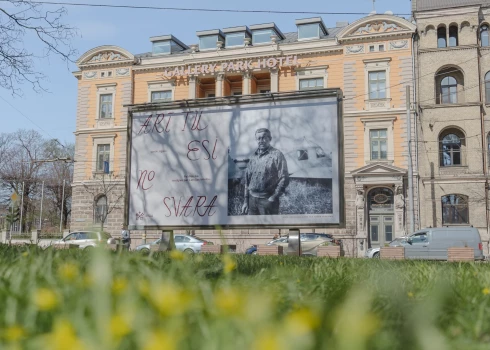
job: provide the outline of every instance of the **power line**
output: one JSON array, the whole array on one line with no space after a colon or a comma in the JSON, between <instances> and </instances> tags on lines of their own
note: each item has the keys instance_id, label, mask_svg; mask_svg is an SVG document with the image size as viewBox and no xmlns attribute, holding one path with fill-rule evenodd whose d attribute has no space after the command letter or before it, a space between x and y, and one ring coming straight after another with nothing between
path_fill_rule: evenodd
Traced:
<instances>
[{"instance_id":1,"label":"power line","mask_svg":"<svg viewBox=\"0 0 490 350\"><path fill-rule=\"evenodd\" d=\"M165 7L151 6L122 5L104 4L79 3L44 1L28 1L31 3L36 4L53 5L72 6L95 7L115 8L126 9L151 10L176 11L199 12L216 12L239 13L251 13L255 14L259 13L282 14L297 14L320 15L361 15L365 16L371 14L367 12L328 12L306 11L289 11L267 10L246 10L224 9L198 8ZM412 14L403 13L393 15L397 16L409 16ZM0 0L0 2L12 2L8 0Z\"/></svg>"}]
</instances>

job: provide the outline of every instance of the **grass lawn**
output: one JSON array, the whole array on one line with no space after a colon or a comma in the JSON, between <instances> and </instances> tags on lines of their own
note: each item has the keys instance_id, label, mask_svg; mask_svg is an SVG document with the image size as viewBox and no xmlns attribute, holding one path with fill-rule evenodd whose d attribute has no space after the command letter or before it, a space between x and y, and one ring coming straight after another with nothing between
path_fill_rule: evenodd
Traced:
<instances>
[{"instance_id":1,"label":"grass lawn","mask_svg":"<svg viewBox=\"0 0 490 350\"><path fill-rule=\"evenodd\" d=\"M0 349L9 349L247 349L335 349L346 350L369 349L490 349L490 267L487 263L459 264L429 262L307 258L230 255L219 256L203 255L188 256L178 252L145 256L134 253L110 253L100 250L85 252L77 250L47 251L0 247Z\"/></svg>"}]
</instances>

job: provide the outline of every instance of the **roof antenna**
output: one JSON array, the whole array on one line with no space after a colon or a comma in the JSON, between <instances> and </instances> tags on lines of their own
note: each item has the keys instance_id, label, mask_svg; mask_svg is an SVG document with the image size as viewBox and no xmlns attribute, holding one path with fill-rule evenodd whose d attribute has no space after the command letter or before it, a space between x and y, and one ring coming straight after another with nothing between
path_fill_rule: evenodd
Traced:
<instances>
[{"instance_id":1,"label":"roof antenna","mask_svg":"<svg viewBox=\"0 0 490 350\"><path fill-rule=\"evenodd\" d=\"M373 12L376 12L375 5L375 1L377 0L372 0L373 2Z\"/></svg>"}]
</instances>

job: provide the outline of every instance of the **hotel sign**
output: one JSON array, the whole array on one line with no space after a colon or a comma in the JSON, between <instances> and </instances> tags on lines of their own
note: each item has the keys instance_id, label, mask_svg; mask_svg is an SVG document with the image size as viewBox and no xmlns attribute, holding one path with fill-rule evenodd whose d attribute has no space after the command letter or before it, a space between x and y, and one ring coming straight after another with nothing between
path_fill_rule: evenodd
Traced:
<instances>
[{"instance_id":1,"label":"hotel sign","mask_svg":"<svg viewBox=\"0 0 490 350\"><path fill-rule=\"evenodd\" d=\"M245 60L236 60L219 63L198 64L178 66L172 69L165 69L162 75L166 78L183 77L191 75L209 74L220 73L243 72L256 69L266 69L297 66L298 64L298 59L296 55L288 55L285 56Z\"/></svg>"}]
</instances>

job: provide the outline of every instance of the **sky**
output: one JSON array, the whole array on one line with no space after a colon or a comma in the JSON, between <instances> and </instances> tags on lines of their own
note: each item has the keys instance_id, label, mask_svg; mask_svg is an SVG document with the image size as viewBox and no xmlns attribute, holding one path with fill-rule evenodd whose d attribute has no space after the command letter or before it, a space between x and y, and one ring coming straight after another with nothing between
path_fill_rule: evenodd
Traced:
<instances>
[{"instance_id":1,"label":"sky","mask_svg":"<svg viewBox=\"0 0 490 350\"><path fill-rule=\"evenodd\" d=\"M117 45L135 54L151 51L150 37L159 35L172 34L187 44L197 43L196 31L273 22L285 33L296 31L295 20L300 18L317 17L309 14L241 13L223 13L146 10L65 6L68 12L62 21L78 29L78 37L73 40L72 44L79 52L73 61L92 48L103 45ZM65 144L74 142L77 102L77 81L72 72L79 70L74 63L66 63L53 55L48 59L35 60L35 68L48 78L43 85L49 92L37 93L27 84L19 86L23 92L22 97L12 96L10 91L0 90L0 132L13 132L19 129L36 129L47 139L56 139ZM373 0L321 1L317 0L287 1L268 1L250 0L242 2L219 0L208 1L196 0L163 1L157 0L59 0L65 2L168 7L246 10L266 10L359 13L370 13L373 8ZM411 0L375 0L376 13L391 11L397 14L410 14ZM336 22L343 21L353 22L363 15L321 15L327 27L334 27ZM41 48L38 41L32 37L26 37L23 44L29 50L39 53ZM43 5L46 10L55 10L59 5ZM8 4L0 1L0 7L8 8Z\"/></svg>"}]
</instances>

